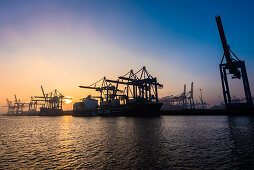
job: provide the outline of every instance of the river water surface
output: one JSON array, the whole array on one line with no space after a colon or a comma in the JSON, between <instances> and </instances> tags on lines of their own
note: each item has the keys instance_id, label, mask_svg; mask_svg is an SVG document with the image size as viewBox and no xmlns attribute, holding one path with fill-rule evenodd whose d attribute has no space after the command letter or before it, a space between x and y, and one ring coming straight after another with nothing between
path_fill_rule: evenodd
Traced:
<instances>
[{"instance_id":1,"label":"river water surface","mask_svg":"<svg viewBox=\"0 0 254 170\"><path fill-rule=\"evenodd\" d=\"M195 169L254 169L254 117L205 116L163 116L159 118L101 117L89 117L91 118L79 117L63 116L61 117L0 117L0 169L27 168L42 169L46 168L69 169L79 168L86 169Z\"/></svg>"}]
</instances>

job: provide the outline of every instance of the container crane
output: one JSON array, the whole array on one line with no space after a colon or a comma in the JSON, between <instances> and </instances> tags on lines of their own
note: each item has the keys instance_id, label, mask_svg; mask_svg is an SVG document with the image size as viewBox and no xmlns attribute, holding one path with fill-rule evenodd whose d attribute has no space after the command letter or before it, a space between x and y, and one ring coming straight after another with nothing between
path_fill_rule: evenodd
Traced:
<instances>
[{"instance_id":1,"label":"container crane","mask_svg":"<svg viewBox=\"0 0 254 170\"><path fill-rule=\"evenodd\" d=\"M71 99L64 96L56 89L49 93L45 94L43 87L41 85L42 96L33 96L35 97L31 100L37 104L37 102L43 102L43 103L39 105L42 105L42 107L40 107L40 111L39 115L53 115L51 116L58 115L63 115L63 99Z\"/></svg>"},{"instance_id":2,"label":"container crane","mask_svg":"<svg viewBox=\"0 0 254 170\"><path fill-rule=\"evenodd\" d=\"M100 93L100 105L99 109L102 114L106 114L109 113L114 115L119 114L139 116L144 116L151 115L155 116L159 115L159 111L162 105L158 100L158 89L163 88L163 85L157 82L157 78L150 75L147 70L146 67L142 67L140 70L135 73L131 70L123 76L119 76L117 80L110 80L105 77L96 82L89 86L78 86L81 88L92 89ZM90 97L88 100L95 97Z\"/></svg>"},{"instance_id":3,"label":"container crane","mask_svg":"<svg viewBox=\"0 0 254 170\"><path fill-rule=\"evenodd\" d=\"M195 109L195 105L193 95L193 87L194 83L192 81L190 91L187 92L186 89L186 84L184 84L184 88L183 93L180 94L175 96L174 95L162 97L160 100L163 104L164 111L165 110L178 110L191 109Z\"/></svg>"},{"instance_id":4,"label":"container crane","mask_svg":"<svg viewBox=\"0 0 254 170\"><path fill-rule=\"evenodd\" d=\"M229 45L227 43L225 35L220 16L216 16L216 20L221 40L224 52L221 62L219 66L220 67L220 71L224 100L226 108L253 108L253 101L249 85L247 73L244 61L239 59L231 50ZM232 79L242 79L243 83L246 101L246 103L233 103L231 98L229 86L227 77L227 73L232 75ZM224 63L224 57L226 61Z\"/></svg>"}]
</instances>

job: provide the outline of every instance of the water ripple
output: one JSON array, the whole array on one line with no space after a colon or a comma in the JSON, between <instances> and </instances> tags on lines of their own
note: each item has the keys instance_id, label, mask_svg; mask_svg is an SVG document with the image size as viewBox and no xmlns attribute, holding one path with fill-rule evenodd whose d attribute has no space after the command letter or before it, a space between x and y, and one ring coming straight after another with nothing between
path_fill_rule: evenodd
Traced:
<instances>
[{"instance_id":1,"label":"water ripple","mask_svg":"<svg viewBox=\"0 0 254 170\"><path fill-rule=\"evenodd\" d=\"M90 169L250 169L254 168L254 117L249 117L206 116L164 116L160 118L126 118L122 117L108 118L99 117L85 118L79 118L67 116L61 117L0 117L0 169L15 169L20 168L43 169L81 169L85 168Z\"/></svg>"}]
</instances>

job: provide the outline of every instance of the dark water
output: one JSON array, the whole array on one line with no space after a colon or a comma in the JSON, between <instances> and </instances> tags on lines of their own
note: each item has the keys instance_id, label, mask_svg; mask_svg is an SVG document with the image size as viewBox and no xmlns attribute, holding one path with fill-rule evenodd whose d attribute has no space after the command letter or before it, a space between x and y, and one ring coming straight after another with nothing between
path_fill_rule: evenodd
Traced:
<instances>
[{"instance_id":1,"label":"dark water","mask_svg":"<svg viewBox=\"0 0 254 170\"><path fill-rule=\"evenodd\" d=\"M227 169L254 169L254 117L203 116L164 116L160 118L123 118L125 117L113 118L96 117L88 118L80 118L68 116L61 117L0 117L0 169L11 168L32 168L36 169L40 168L75 169L73 168L102 169L124 169L128 168L135 169Z\"/></svg>"}]
</instances>

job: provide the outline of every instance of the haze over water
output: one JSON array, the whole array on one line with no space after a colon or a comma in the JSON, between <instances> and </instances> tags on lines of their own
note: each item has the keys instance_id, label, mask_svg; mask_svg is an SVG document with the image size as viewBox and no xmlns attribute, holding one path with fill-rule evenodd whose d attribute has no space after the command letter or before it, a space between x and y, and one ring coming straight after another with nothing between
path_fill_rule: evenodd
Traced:
<instances>
[{"instance_id":1,"label":"haze over water","mask_svg":"<svg viewBox=\"0 0 254 170\"><path fill-rule=\"evenodd\" d=\"M249 169L254 167L254 117L204 116L164 116L157 118L136 118L116 117L112 118L100 117L82 118L67 116L60 117L0 117L0 169L27 168L53 168L64 169L83 168L96 169L100 168L107 169L120 169L124 168L145 169L161 168L170 169L219 169Z\"/></svg>"}]
</instances>

